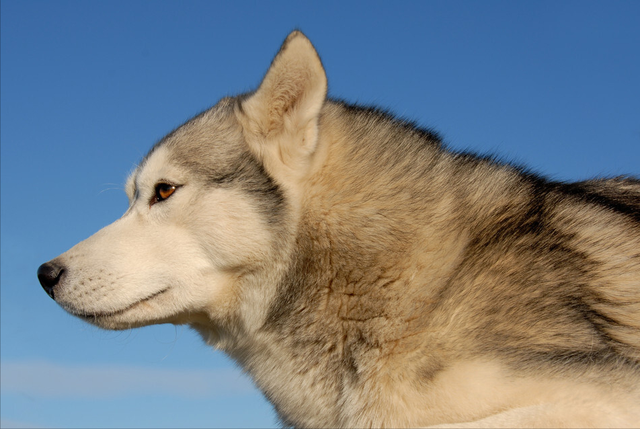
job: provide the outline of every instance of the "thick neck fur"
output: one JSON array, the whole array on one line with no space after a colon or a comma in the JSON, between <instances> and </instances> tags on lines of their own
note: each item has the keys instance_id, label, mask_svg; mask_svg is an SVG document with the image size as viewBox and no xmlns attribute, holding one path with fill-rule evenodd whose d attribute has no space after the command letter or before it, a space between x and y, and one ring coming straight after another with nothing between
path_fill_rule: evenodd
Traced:
<instances>
[{"instance_id":1,"label":"thick neck fur","mask_svg":"<svg viewBox=\"0 0 640 429\"><path fill-rule=\"evenodd\" d=\"M554 359L585 359L621 362L621 350L613 350L617 340L597 332L574 303L552 309L543 294L553 294L559 284L580 303L590 298L582 284L580 268L568 265L544 278L530 277L527 270L545 276L554 268L554 259L570 253L572 220L555 222L564 228L544 236L545 221L554 216L552 185L524 179L515 169L444 151L430 135L375 112L328 102L321 113L318 150L304 189L296 240L261 329L235 343L235 350L227 350L242 364L275 407L285 424L310 427L333 426L417 426L479 417L511 405L506 397L477 410L478 415L457 415L453 403L434 393L433 380L455 360L483 353L501 354L522 367L552 366ZM517 336L537 325L539 343L527 343ZM519 258L512 266L524 271L520 273L502 271L500 263L511 258ZM528 357L521 357L502 349L504 342L517 345ZM530 312L514 312L514 308L528 308ZM546 284L549 291L541 291L539 284Z\"/></svg>"},{"instance_id":2,"label":"thick neck fur","mask_svg":"<svg viewBox=\"0 0 640 429\"><path fill-rule=\"evenodd\" d=\"M350 109L339 104L327 104L321 119L318 159L305 186L301 217L291 265L280 284L272 307L253 347L262 344L258 349L243 352L243 363L287 423L299 426L348 426L357 421L358 409L371 406L354 400L362 389L381 389L399 375L409 381L417 376L416 371L435 371L441 364L415 345L414 336L424 335L428 324L425 309L435 302L434 295L446 280L460 255L459 237L445 237L439 232L445 219L438 216L448 203L436 190L437 180L428 189L428 170L439 162L438 141L425 141L425 135L398 122L393 125L405 135L405 141L391 140L396 130L388 130L389 119L376 112ZM437 263L427 267L416 251L430 252ZM377 426L394 423L381 413L376 421L358 422ZM368 396L385 408L387 399L382 393ZM351 114L364 117L366 121L350 121ZM398 370L398 365L406 365L406 371ZM396 374L385 373L391 366ZM429 286L416 288L414 282Z\"/></svg>"}]
</instances>

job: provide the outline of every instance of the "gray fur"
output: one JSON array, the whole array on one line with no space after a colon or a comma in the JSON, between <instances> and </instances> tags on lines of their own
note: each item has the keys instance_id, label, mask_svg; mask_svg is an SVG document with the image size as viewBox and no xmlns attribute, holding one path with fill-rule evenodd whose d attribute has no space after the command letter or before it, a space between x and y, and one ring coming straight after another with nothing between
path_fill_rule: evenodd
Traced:
<instances>
[{"instance_id":1,"label":"gray fur","mask_svg":"<svg viewBox=\"0 0 640 429\"><path fill-rule=\"evenodd\" d=\"M451 424L469 427L558 426L634 426L640 423L640 181L630 176L573 183L555 182L494 159L446 150L437 135L378 110L326 99L326 76L314 48L300 32L289 35L257 92L226 99L169 134L153 148L131 177L128 188L132 206L122 219L44 266L42 284L65 309L107 329L123 329L155 323L190 324L210 343L232 356L252 377L276 409L284 425L303 427L410 427ZM164 238L155 232L165 230L178 245L163 248L169 257L183 262L151 270L158 286L148 286L127 262L131 257L116 241L150 227L149 244L136 240L136 255L150 267ZM104 272L130 280L82 291L83 280L104 253L110 256ZM172 196L158 200L152 189L159 183L177 185Z\"/></svg>"}]
</instances>

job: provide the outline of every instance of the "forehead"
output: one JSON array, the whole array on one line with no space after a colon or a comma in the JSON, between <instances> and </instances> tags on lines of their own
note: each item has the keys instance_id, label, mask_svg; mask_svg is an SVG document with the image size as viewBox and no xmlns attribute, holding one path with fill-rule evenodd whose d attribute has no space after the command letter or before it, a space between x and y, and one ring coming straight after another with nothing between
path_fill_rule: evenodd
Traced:
<instances>
[{"instance_id":1,"label":"forehead","mask_svg":"<svg viewBox=\"0 0 640 429\"><path fill-rule=\"evenodd\" d=\"M178 168L171 160L171 154L169 148L165 146L161 146L154 149L134 171L128 179L134 181L138 185L143 184L149 181L156 181L162 179L168 180L171 177L175 177L178 173ZM177 177L172 180L177 180Z\"/></svg>"},{"instance_id":2,"label":"forehead","mask_svg":"<svg viewBox=\"0 0 640 429\"><path fill-rule=\"evenodd\" d=\"M152 148L129 178L130 182L138 182L148 177L157 177L168 173L176 174L180 172L184 175L188 174L203 177L225 173L233 166L246 150L241 127L235 117L233 106L235 99L223 99L217 105L193 118L174 130L162 139Z\"/></svg>"}]
</instances>

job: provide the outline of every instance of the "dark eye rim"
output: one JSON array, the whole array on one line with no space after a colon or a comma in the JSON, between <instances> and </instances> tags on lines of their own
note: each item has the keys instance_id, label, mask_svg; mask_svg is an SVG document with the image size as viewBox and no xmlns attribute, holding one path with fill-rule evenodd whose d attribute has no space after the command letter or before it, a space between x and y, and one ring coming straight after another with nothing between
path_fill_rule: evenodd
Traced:
<instances>
[{"instance_id":1,"label":"dark eye rim","mask_svg":"<svg viewBox=\"0 0 640 429\"><path fill-rule=\"evenodd\" d=\"M151 205L161 202L165 201L172 196L175 192L180 186L167 182L158 182L155 186L154 190L154 194L151 201ZM165 192L170 192L165 196L161 195Z\"/></svg>"}]
</instances>

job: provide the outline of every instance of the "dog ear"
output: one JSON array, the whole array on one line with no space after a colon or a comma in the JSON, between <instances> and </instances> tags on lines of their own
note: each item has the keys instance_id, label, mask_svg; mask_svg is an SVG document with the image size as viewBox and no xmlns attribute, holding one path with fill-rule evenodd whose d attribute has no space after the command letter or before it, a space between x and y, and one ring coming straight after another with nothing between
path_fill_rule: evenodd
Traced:
<instances>
[{"instance_id":1,"label":"dog ear","mask_svg":"<svg viewBox=\"0 0 640 429\"><path fill-rule=\"evenodd\" d=\"M260 158L266 161L268 157L275 156L288 167L297 168L302 160L314 152L318 136L318 123L320 112L326 98L327 86L326 74L317 53L309 40L300 31L294 31L288 36L272 63L257 91L238 103L239 116L249 143Z\"/></svg>"}]
</instances>

